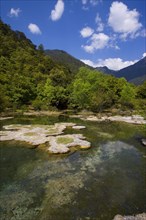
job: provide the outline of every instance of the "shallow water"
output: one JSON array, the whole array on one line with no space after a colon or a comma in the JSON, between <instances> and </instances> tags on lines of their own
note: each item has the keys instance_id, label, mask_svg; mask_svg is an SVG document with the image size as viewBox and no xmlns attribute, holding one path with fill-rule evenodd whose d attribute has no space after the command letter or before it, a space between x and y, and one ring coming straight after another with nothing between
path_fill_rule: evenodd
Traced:
<instances>
[{"instance_id":1,"label":"shallow water","mask_svg":"<svg viewBox=\"0 0 146 220\"><path fill-rule=\"evenodd\" d=\"M29 149L29 144L13 141L0 142L0 166L1 170L0 201L0 219L3 220L80 220L88 219L95 220L112 220L116 214L128 215L137 213L146 212L145 200L146 196L146 175L145 171L146 163L146 149L141 143L141 138L145 137L146 131L143 126L137 126L124 123L109 123L85 122L78 119L70 119L66 117L45 117L19 116L10 120L3 121L1 125L12 124L53 124L56 122L74 122L80 125L85 125L86 129L78 131L71 129L66 129L65 133L82 133L86 138L92 144L92 148L87 150L81 150L65 155L50 155L38 148L34 149Z\"/></svg>"}]
</instances>

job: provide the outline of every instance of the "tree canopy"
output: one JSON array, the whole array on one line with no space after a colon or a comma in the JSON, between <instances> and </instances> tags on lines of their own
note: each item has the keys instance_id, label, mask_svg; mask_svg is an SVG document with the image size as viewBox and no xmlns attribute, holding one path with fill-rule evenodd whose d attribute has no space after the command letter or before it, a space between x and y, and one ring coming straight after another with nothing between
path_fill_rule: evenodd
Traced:
<instances>
[{"instance_id":1,"label":"tree canopy","mask_svg":"<svg viewBox=\"0 0 146 220\"><path fill-rule=\"evenodd\" d=\"M129 83L123 78L118 79L113 76L104 74L96 70L89 69L88 67L82 67L78 70L72 72L66 65L56 63L50 57L45 55L43 44L40 44L37 49L29 39L27 39L24 33L17 31L12 31L9 25L4 24L0 19L0 39L1 43L0 48L0 100L1 104L0 111L3 111L7 108L21 108L24 106L33 106L36 110L53 108L64 109L70 108L77 109L86 109L94 111L99 111L116 106L120 106L128 108L145 107L146 91L146 84L137 87Z\"/></svg>"}]
</instances>

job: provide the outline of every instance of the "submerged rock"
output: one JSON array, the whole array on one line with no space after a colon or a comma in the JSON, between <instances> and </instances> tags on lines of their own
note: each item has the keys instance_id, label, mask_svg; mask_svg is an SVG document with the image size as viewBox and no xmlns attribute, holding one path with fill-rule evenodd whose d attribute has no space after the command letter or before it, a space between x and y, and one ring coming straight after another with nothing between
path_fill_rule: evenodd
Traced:
<instances>
[{"instance_id":1,"label":"submerged rock","mask_svg":"<svg viewBox=\"0 0 146 220\"><path fill-rule=\"evenodd\" d=\"M96 133L99 134L97 135L102 137L109 138L113 138L115 136L110 134L111 133L101 132Z\"/></svg>"},{"instance_id":2,"label":"submerged rock","mask_svg":"<svg viewBox=\"0 0 146 220\"><path fill-rule=\"evenodd\" d=\"M141 213L143 214L139 214L134 216L126 216L116 215L113 220L146 220L146 213Z\"/></svg>"}]
</instances>

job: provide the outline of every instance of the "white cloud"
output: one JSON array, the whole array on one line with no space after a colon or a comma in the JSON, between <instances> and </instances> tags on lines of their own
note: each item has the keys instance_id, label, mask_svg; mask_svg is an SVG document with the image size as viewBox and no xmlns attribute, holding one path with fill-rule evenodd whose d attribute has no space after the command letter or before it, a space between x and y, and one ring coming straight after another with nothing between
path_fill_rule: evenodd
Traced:
<instances>
[{"instance_id":1,"label":"white cloud","mask_svg":"<svg viewBox=\"0 0 146 220\"><path fill-rule=\"evenodd\" d=\"M118 34L113 34L110 36L110 40L108 44L108 47L111 48L118 50L121 48L118 46L117 35Z\"/></svg>"},{"instance_id":2,"label":"white cloud","mask_svg":"<svg viewBox=\"0 0 146 220\"><path fill-rule=\"evenodd\" d=\"M138 30L139 31L142 26L142 25L139 21L139 16L140 16L139 12L136 11L136 9L130 10L126 7L128 6L124 4L125 3L114 1L116 2L113 2L110 8L110 12L108 20L109 27L110 25L114 31L121 34L121 38L126 40L127 36L134 37L134 36Z\"/></svg>"},{"instance_id":3,"label":"white cloud","mask_svg":"<svg viewBox=\"0 0 146 220\"><path fill-rule=\"evenodd\" d=\"M82 4L87 4L88 0L82 0Z\"/></svg>"},{"instance_id":4,"label":"white cloud","mask_svg":"<svg viewBox=\"0 0 146 220\"><path fill-rule=\"evenodd\" d=\"M146 51L144 54L143 52L142 58L146 57Z\"/></svg>"},{"instance_id":5,"label":"white cloud","mask_svg":"<svg viewBox=\"0 0 146 220\"><path fill-rule=\"evenodd\" d=\"M143 29L140 34L141 37L146 37L146 29Z\"/></svg>"},{"instance_id":6,"label":"white cloud","mask_svg":"<svg viewBox=\"0 0 146 220\"><path fill-rule=\"evenodd\" d=\"M102 60L98 60L98 67L99 65L102 66L106 66L110 69L115 70L119 70L131 65L132 65L138 61L139 60L129 61L124 61L120 58L107 58L109 59Z\"/></svg>"},{"instance_id":7,"label":"white cloud","mask_svg":"<svg viewBox=\"0 0 146 220\"><path fill-rule=\"evenodd\" d=\"M107 66L109 69L114 70L116 71L124 68L128 66L132 65L138 61L139 60L129 61L124 61L120 58L107 58L109 59L101 60L103 59L98 59L97 62L94 62L90 60L84 60L82 59L81 61L88 65L89 65L93 67L100 67Z\"/></svg>"},{"instance_id":8,"label":"white cloud","mask_svg":"<svg viewBox=\"0 0 146 220\"><path fill-rule=\"evenodd\" d=\"M50 16L53 21L56 21L60 19L64 11L64 4L63 0L58 0L55 6L55 9L51 11L51 16Z\"/></svg>"},{"instance_id":9,"label":"white cloud","mask_svg":"<svg viewBox=\"0 0 146 220\"><path fill-rule=\"evenodd\" d=\"M93 53L94 51L94 47L91 45L82 45L81 47L88 53Z\"/></svg>"},{"instance_id":10,"label":"white cloud","mask_svg":"<svg viewBox=\"0 0 146 220\"><path fill-rule=\"evenodd\" d=\"M15 8L11 8L9 14L10 17L18 17L21 11L20 8L14 9Z\"/></svg>"},{"instance_id":11,"label":"white cloud","mask_svg":"<svg viewBox=\"0 0 146 220\"><path fill-rule=\"evenodd\" d=\"M94 6L96 6L98 4L99 0L90 0L90 4Z\"/></svg>"},{"instance_id":12,"label":"white cloud","mask_svg":"<svg viewBox=\"0 0 146 220\"><path fill-rule=\"evenodd\" d=\"M84 6L88 4L88 6L92 5L90 6L96 6L97 4L102 2L102 0L82 0L83 7L81 7L85 10L88 10L90 8Z\"/></svg>"},{"instance_id":13,"label":"white cloud","mask_svg":"<svg viewBox=\"0 0 146 220\"><path fill-rule=\"evenodd\" d=\"M108 46L109 38L109 36L103 33L98 33L100 34L93 34L90 39L91 42L90 45L82 45L82 47L86 52L90 53L94 53L96 50L106 48L104 47Z\"/></svg>"},{"instance_id":14,"label":"white cloud","mask_svg":"<svg viewBox=\"0 0 146 220\"><path fill-rule=\"evenodd\" d=\"M88 27L83 28L80 32L81 36L84 38L89 37L93 34L94 30L91 28L87 26Z\"/></svg>"},{"instance_id":15,"label":"white cloud","mask_svg":"<svg viewBox=\"0 0 146 220\"><path fill-rule=\"evenodd\" d=\"M28 30L29 29L31 33L36 34L41 34L41 31L39 27L35 24L30 23L28 26Z\"/></svg>"},{"instance_id":16,"label":"white cloud","mask_svg":"<svg viewBox=\"0 0 146 220\"><path fill-rule=\"evenodd\" d=\"M90 66L95 67L93 68L97 67L97 64L90 60L86 59L81 59L81 61Z\"/></svg>"},{"instance_id":17,"label":"white cloud","mask_svg":"<svg viewBox=\"0 0 146 220\"><path fill-rule=\"evenodd\" d=\"M97 25L97 30L96 28L97 32L102 32L104 29L104 24L103 24L101 19L98 13L97 14L95 20L95 21Z\"/></svg>"}]
</instances>

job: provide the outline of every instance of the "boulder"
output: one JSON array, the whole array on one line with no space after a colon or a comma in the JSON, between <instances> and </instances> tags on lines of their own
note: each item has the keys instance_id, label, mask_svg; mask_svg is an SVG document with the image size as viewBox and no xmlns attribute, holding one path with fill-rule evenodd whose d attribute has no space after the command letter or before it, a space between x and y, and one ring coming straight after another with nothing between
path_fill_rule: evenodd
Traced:
<instances>
[{"instance_id":1,"label":"boulder","mask_svg":"<svg viewBox=\"0 0 146 220\"><path fill-rule=\"evenodd\" d=\"M113 220L146 220L146 213L141 213L143 214L138 214L134 216L128 216L116 215Z\"/></svg>"},{"instance_id":2,"label":"boulder","mask_svg":"<svg viewBox=\"0 0 146 220\"><path fill-rule=\"evenodd\" d=\"M142 139L142 144L146 146L146 139Z\"/></svg>"}]
</instances>

